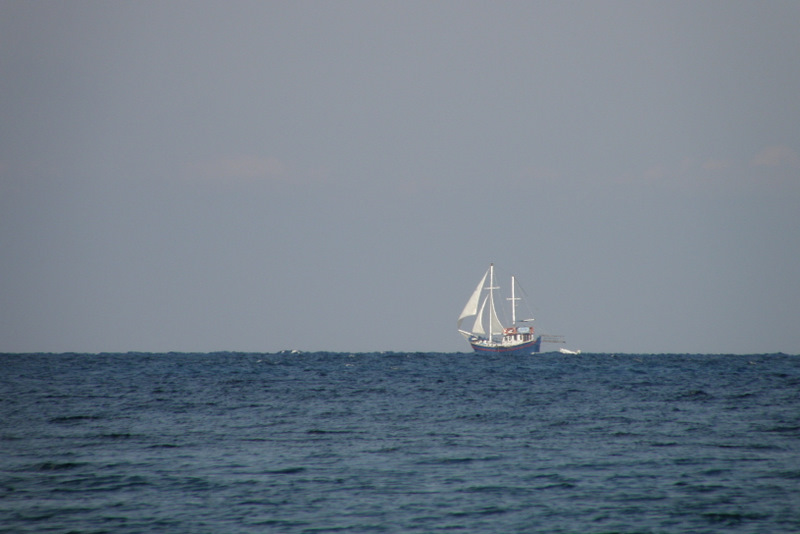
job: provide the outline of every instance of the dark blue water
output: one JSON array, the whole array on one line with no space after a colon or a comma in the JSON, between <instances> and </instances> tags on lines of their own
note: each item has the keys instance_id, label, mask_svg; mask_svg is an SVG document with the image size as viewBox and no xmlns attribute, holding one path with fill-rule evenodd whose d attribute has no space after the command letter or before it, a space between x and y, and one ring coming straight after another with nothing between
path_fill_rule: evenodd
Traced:
<instances>
[{"instance_id":1,"label":"dark blue water","mask_svg":"<svg viewBox=\"0 0 800 534\"><path fill-rule=\"evenodd\" d=\"M612 355L481 357L470 354L226 354L0 355L0 531L81 533L420 532L800 532L800 356Z\"/></svg>"}]
</instances>

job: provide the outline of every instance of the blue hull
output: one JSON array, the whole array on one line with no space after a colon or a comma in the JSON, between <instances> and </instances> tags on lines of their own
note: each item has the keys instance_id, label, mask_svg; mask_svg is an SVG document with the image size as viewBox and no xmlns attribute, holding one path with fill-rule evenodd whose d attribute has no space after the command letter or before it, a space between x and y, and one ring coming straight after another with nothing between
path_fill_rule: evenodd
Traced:
<instances>
[{"instance_id":1,"label":"blue hull","mask_svg":"<svg viewBox=\"0 0 800 534\"><path fill-rule=\"evenodd\" d=\"M476 353L487 354L520 355L526 355L540 352L541 344L541 337L537 337L536 340L515 345L509 346L499 346L489 347L473 343L470 343Z\"/></svg>"}]
</instances>

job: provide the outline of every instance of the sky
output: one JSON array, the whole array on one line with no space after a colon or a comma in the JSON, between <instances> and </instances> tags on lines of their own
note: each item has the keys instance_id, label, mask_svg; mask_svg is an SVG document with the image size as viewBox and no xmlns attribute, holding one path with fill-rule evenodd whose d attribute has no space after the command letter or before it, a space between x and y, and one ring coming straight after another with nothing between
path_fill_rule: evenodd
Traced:
<instances>
[{"instance_id":1,"label":"sky","mask_svg":"<svg viewBox=\"0 0 800 534\"><path fill-rule=\"evenodd\" d=\"M800 6L798 2L485 1L111 2L101 1L35 2L0 0L0 352L255 351L469 351L456 329L457 316L491 261L502 277L515 273L531 300L539 332L565 336L567 349L607 353L800 353Z\"/></svg>"}]
</instances>

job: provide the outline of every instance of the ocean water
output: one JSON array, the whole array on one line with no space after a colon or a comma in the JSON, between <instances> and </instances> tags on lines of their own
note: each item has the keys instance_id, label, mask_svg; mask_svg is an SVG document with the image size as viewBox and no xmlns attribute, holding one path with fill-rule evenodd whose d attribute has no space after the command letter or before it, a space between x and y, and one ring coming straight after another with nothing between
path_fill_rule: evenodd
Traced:
<instances>
[{"instance_id":1,"label":"ocean water","mask_svg":"<svg viewBox=\"0 0 800 534\"><path fill-rule=\"evenodd\" d=\"M59 354L0 355L0 532L116 533L413 532L505 533L524 532L628 533L689 532L763 533L800 532L800 357L784 355L620 355L600 354L485 357L471 354L339 353L261 354L133 354Z\"/></svg>"}]
</instances>

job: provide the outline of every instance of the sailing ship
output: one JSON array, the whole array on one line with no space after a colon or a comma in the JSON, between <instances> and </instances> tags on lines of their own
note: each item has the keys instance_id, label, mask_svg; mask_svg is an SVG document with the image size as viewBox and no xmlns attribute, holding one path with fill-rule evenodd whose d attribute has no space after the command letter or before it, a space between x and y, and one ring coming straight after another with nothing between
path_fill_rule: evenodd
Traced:
<instances>
[{"instance_id":1,"label":"sailing ship","mask_svg":"<svg viewBox=\"0 0 800 534\"><path fill-rule=\"evenodd\" d=\"M498 316L498 309L495 304L495 296L500 288L495 285L494 264L492 263L479 282L460 315L457 324L458 330L468 341L476 353L488 353L514 355L524 355L541 352L542 342L563 343L561 336L537 335L532 324L534 318L517 319L517 307L522 298L517 295L518 284L515 277L511 275L510 298L505 299L511 302L511 322L504 325ZM471 330L462 329L462 323L471 317L475 317ZM484 325L484 318L488 315L488 330Z\"/></svg>"}]
</instances>

